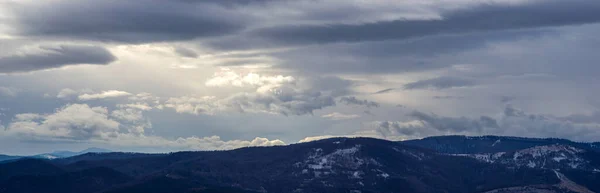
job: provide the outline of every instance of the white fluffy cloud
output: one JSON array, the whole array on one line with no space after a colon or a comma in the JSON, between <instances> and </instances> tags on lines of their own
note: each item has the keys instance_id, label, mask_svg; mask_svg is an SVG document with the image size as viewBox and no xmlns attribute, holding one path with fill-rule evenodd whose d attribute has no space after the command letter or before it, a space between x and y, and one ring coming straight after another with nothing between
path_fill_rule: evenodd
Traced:
<instances>
[{"instance_id":1,"label":"white fluffy cloud","mask_svg":"<svg viewBox=\"0 0 600 193\"><path fill-rule=\"evenodd\" d=\"M132 95L133 94L124 91L112 90L107 90L109 91L104 91L100 93L87 94L83 94L78 96L78 99L83 101L88 100L92 100L108 98L112 98L128 96Z\"/></svg>"},{"instance_id":2,"label":"white fluffy cloud","mask_svg":"<svg viewBox=\"0 0 600 193\"><path fill-rule=\"evenodd\" d=\"M188 146L192 149L196 149L205 150L210 149L206 147L213 147L213 149L217 149L221 150L226 149L232 149L241 147L256 146L268 146L285 145L284 141L278 140L270 140L266 138L262 138L258 137L250 141L238 140L234 140L226 141L222 140L219 136L212 136L210 137L202 137L204 138L197 137L179 138L173 142L174 144Z\"/></svg>"},{"instance_id":3,"label":"white fluffy cloud","mask_svg":"<svg viewBox=\"0 0 600 193\"><path fill-rule=\"evenodd\" d=\"M90 107L84 104L72 104L57 110L55 113L47 115L35 114L22 114L16 115L16 120L8 125L7 132L13 134L23 137L30 137L37 140L75 140L106 139L118 133L120 123L108 118L108 110L103 107Z\"/></svg>"},{"instance_id":4,"label":"white fluffy cloud","mask_svg":"<svg viewBox=\"0 0 600 193\"><path fill-rule=\"evenodd\" d=\"M69 104L51 114L40 114L30 113L17 115L2 134L17 137L24 140L63 142L83 142L100 143L133 147L162 147L180 150L220 150L231 149L250 146L265 146L284 145L285 143L280 140L271 140L259 137L249 141L241 140L222 140L219 136L203 137L182 137L172 140L158 136L148 135L145 130L151 127L150 122L145 118L140 110L129 108L123 108L115 110L111 112L105 107L91 107L86 104Z\"/></svg>"},{"instance_id":5,"label":"white fluffy cloud","mask_svg":"<svg viewBox=\"0 0 600 193\"><path fill-rule=\"evenodd\" d=\"M150 104L146 103L142 103L138 102L136 103L122 104L118 104L117 107L124 108L132 108L140 110L147 111L153 109L153 108Z\"/></svg>"},{"instance_id":6,"label":"white fluffy cloud","mask_svg":"<svg viewBox=\"0 0 600 193\"><path fill-rule=\"evenodd\" d=\"M100 99L113 98L129 96L133 100L143 99L147 99L152 96L147 96L147 93L141 93L137 95L134 95L128 92L116 90L110 90L99 92L95 92L91 89L83 89L77 90L69 88L65 88L60 90L56 96L56 98L65 99L69 100L75 98L81 101L97 100Z\"/></svg>"},{"instance_id":7,"label":"white fluffy cloud","mask_svg":"<svg viewBox=\"0 0 600 193\"><path fill-rule=\"evenodd\" d=\"M60 90L58 94L55 96L58 98L63 98L63 99L78 95L80 92L69 88L65 88L61 90Z\"/></svg>"},{"instance_id":8,"label":"white fluffy cloud","mask_svg":"<svg viewBox=\"0 0 600 193\"><path fill-rule=\"evenodd\" d=\"M329 89L315 90L313 86L300 86L301 82L290 76L263 76L251 73L243 76L226 68L221 74L217 74L205 83L210 86L249 86L252 92L238 92L226 97L220 98L213 96L191 96L173 97L167 100L164 107L171 108L180 113L201 114L214 114L218 112L253 112L289 115L299 115L312 114L313 111L336 105L334 98Z\"/></svg>"},{"instance_id":9,"label":"white fluffy cloud","mask_svg":"<svg viewBox=\"0 0 600 193\"><path fill-rule=\"evenodd\" d=\"M214 112L223 109L219 102L221 102L215 98L217 97L211 96L194 97L192 96L185 96L181 97L177 97L169 98L165 103L165 107L173 109L179 113L202 114L214 114Z\"/></svg>"},{"instance_id":10,"label":"white fluffy cloud","mask_svg":"<svg viewBox=\"0 0 600 193\"><path fill-rule=\"evenodd\" d=\"M360 116L361 115L351 114L345 114L337 112L336 112L320 116L331 120L345 120L359 118Z\"/></svg>"},{"instance_id":11,"label":"white fluffy cloud","mask_svg":"<svg viewBox=\"0 0 600 193\"><path fill-rule=\"evenodd\" d=\"M220 71L215 73L212 78L206 81L206 85L210 87L230 86L243 87L247 86L258 87L267 87L259 90L263 90L284 84L294 83L296 80L294 77L290 76L277 75L273 76L267 76L252 72L245 74L238 73L228 68L224 68Z\"/></svg>"},{"instance_id":12,"label":"white fluffy cloud","mask_svg":"<svg viewBox=\"0 0 600 193\"><path fill-rule=\"evenodd\" d=\"M171 108L180 113L203 114L213 114L217 112L257 112L290 115L300 115L311 114L316 110L335 105L333 97L325 95L319 92L308 91L290 87L284 86L254 93L239 93L222 99L218 99L213 96L205 96L197 97L189 96L169 98L166 102L165 107Z\"/></svg>"}]
</instances>

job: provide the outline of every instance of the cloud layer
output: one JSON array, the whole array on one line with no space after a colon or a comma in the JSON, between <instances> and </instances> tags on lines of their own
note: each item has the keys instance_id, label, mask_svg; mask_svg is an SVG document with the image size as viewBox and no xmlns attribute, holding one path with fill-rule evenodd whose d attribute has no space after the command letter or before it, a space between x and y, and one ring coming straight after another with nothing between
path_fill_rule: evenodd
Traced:
<instances>
[{"instance_id":1,"label":"cloud layer","mask_svg":"<svg viewBox=\"0 0 600 193\"><path fill-rule=\"evenodd\" d=\"M128 1L56 0L40 1L0 1L0 86L0 152L42 152L60 149L78 149L88 145L105 146L110 149L141 150L133 147L148 147L156 151L220 149L259 145L275 145L330 136L364 136L399 140L446 134L482 135L513 135L535 137L559 137L584 141L598 140L600 104L600 86L597 82L600 23L600 3L595 0L444 0L438 1L398 0L136 0Z\"/></svg>"},{"instance_id":2,"label":"cloud layer","mask_svg":"<svg viewBox=\"0 0 600 193\"><path fill-rule=\"evenodd\" d=\"M161 41L187 40L202 37L218 36L234 32L243 28L241 21L235 21L243 19L242 14L236 13L210 2L194 2L147 0L143 2L123 1L110 0L106 1L87 1L58 1L14 4L11 8L17 28L17 33L35 36L45 36L94 40L137 43Z\"/></svg>"},{"instance_id":3,"label":"cloud layer","mask_svg":"<svg viewBox=\"0 0 600 193\"><path fill-rule=\"evenodd\" d=\"M95 46L67 45L62 45L58 46L40 46L37 51L30 53L15 54L4 56L0 56L0 73L10 73L34 71L48 69L57 68L69 65L84 64L106 65L116 60L116 57L111 54L107 49L101 47Z\"/></svg>"}]
</instances>

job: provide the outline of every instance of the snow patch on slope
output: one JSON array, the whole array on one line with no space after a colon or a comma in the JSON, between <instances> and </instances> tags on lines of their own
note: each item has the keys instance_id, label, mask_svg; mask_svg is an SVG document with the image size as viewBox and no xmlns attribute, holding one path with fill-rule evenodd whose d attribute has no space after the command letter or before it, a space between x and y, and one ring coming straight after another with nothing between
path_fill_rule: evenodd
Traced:
<instances>
[{"instance_id":1,"label":"snow patch on slope","mask_svg":"<svg viewBox=\"0 0 600 193\"><path fill-rule=\"evenodd\" d=\"M498 144L502 143L501 142L501 140L499 139L495 141L492 145L492 147L497 145Z\"/></svg>"},{"instance_id":2,"label":"snow patch on slope","mask_svg":"<svg viewBox=\"0 0 600 193\"><path fill-rule=\"evenodd\" d=\"M293 165L304 170L300 173L305 174L313 173L315 178L318 178L334 174L344 174L353 179L361 179L363 175L361 171L362 166L371 165L380 166L382 165L375 160L370 158L362 158L359 153L361 147L360 145L356 145L350 148L338 149L328 154L321 148L314 149L303 162L299 162Z\"/></svg>"},{"instance_id":3,"label":"snow patch on slope","mask_svg":"<svg viewBox=\"0 0 600 193\"><path fill-rule=\"evenodd\" d=\"M453 155L473 158L485 163L498 163L511 166L535 168L560 169L592 169L588 167L588 162L581 158L579 154L585 152L584 150L565 145L548 145L546 146L538 146L513 152L486 153L482 154L451 154Z\"/></svg>"}]
</instances>

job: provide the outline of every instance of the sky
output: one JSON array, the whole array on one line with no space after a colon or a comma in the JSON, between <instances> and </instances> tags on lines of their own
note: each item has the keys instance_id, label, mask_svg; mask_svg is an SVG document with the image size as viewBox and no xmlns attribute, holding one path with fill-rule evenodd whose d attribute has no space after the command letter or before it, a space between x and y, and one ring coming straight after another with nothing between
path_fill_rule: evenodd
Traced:
<instances>
[{"instance_id":1,"label":"sky","mask_svg":"<svg viewBox=\"0 0 600 193\"><path fill-rule=\"evenodd\" d=\"M118 151L163 152L190 150L223 150L249 146L266 146L290 144L331 137L372 137L390 140L407 140L439 135L495 135L563 138L583 142L600 141L600 57L600 0L249 0L0 0L0 154L26 155L59 150L77 151L90 147L106 148Z\"/></svg>"}]
</instances>

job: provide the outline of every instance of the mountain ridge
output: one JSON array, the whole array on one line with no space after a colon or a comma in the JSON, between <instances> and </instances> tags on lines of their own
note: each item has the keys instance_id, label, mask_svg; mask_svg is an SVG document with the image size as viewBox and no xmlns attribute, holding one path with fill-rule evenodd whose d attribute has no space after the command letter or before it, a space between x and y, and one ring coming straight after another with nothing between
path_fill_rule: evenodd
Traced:
<instances>
[{"instance_id":1,"label":"mountain ridge","mask_svg":"<svg viewBox=\"0 0 600 193\"><path fill-rule=\"evenodd\" d=\"M0 164L0 172L5 176L0 182L0 193L26 192L39 185L51 184L52 189L45 192L64 192L81 180L86 191L80 193L119 193L226 192L230 193L283 192L362 192L381 193L404 192L455 192L462 193L497 192L554 192L558 193L595 191L600 193L600 170L600 154L590 146L575 147L567 140L558 145L551 140L542 140L532 147L528 141L525 146L515 142L503 143L510 138L500 138L501 143L495 143L496 138L477 139L451 136L439 143L431 143L431 139L420 141L399 142L370 138L332 138L283 146L261 147L248 147L224 151L192 151L157 154L129 153L89 153L61 159L28 161L19 159L10 165ZM451 150L460 149L466 144L467 149L493 153L454 154L440 150ZM549 163L543 167L530 167L529 162ZM492 159L498 148L510 150ZM581 167L571 167L571 161L578 161ZM445 148L436 148L430 144L442 144ZM40 172L26 168L38 168ZM493 149L484 151L484 147Z\"/></svg>"}]
</instances>

